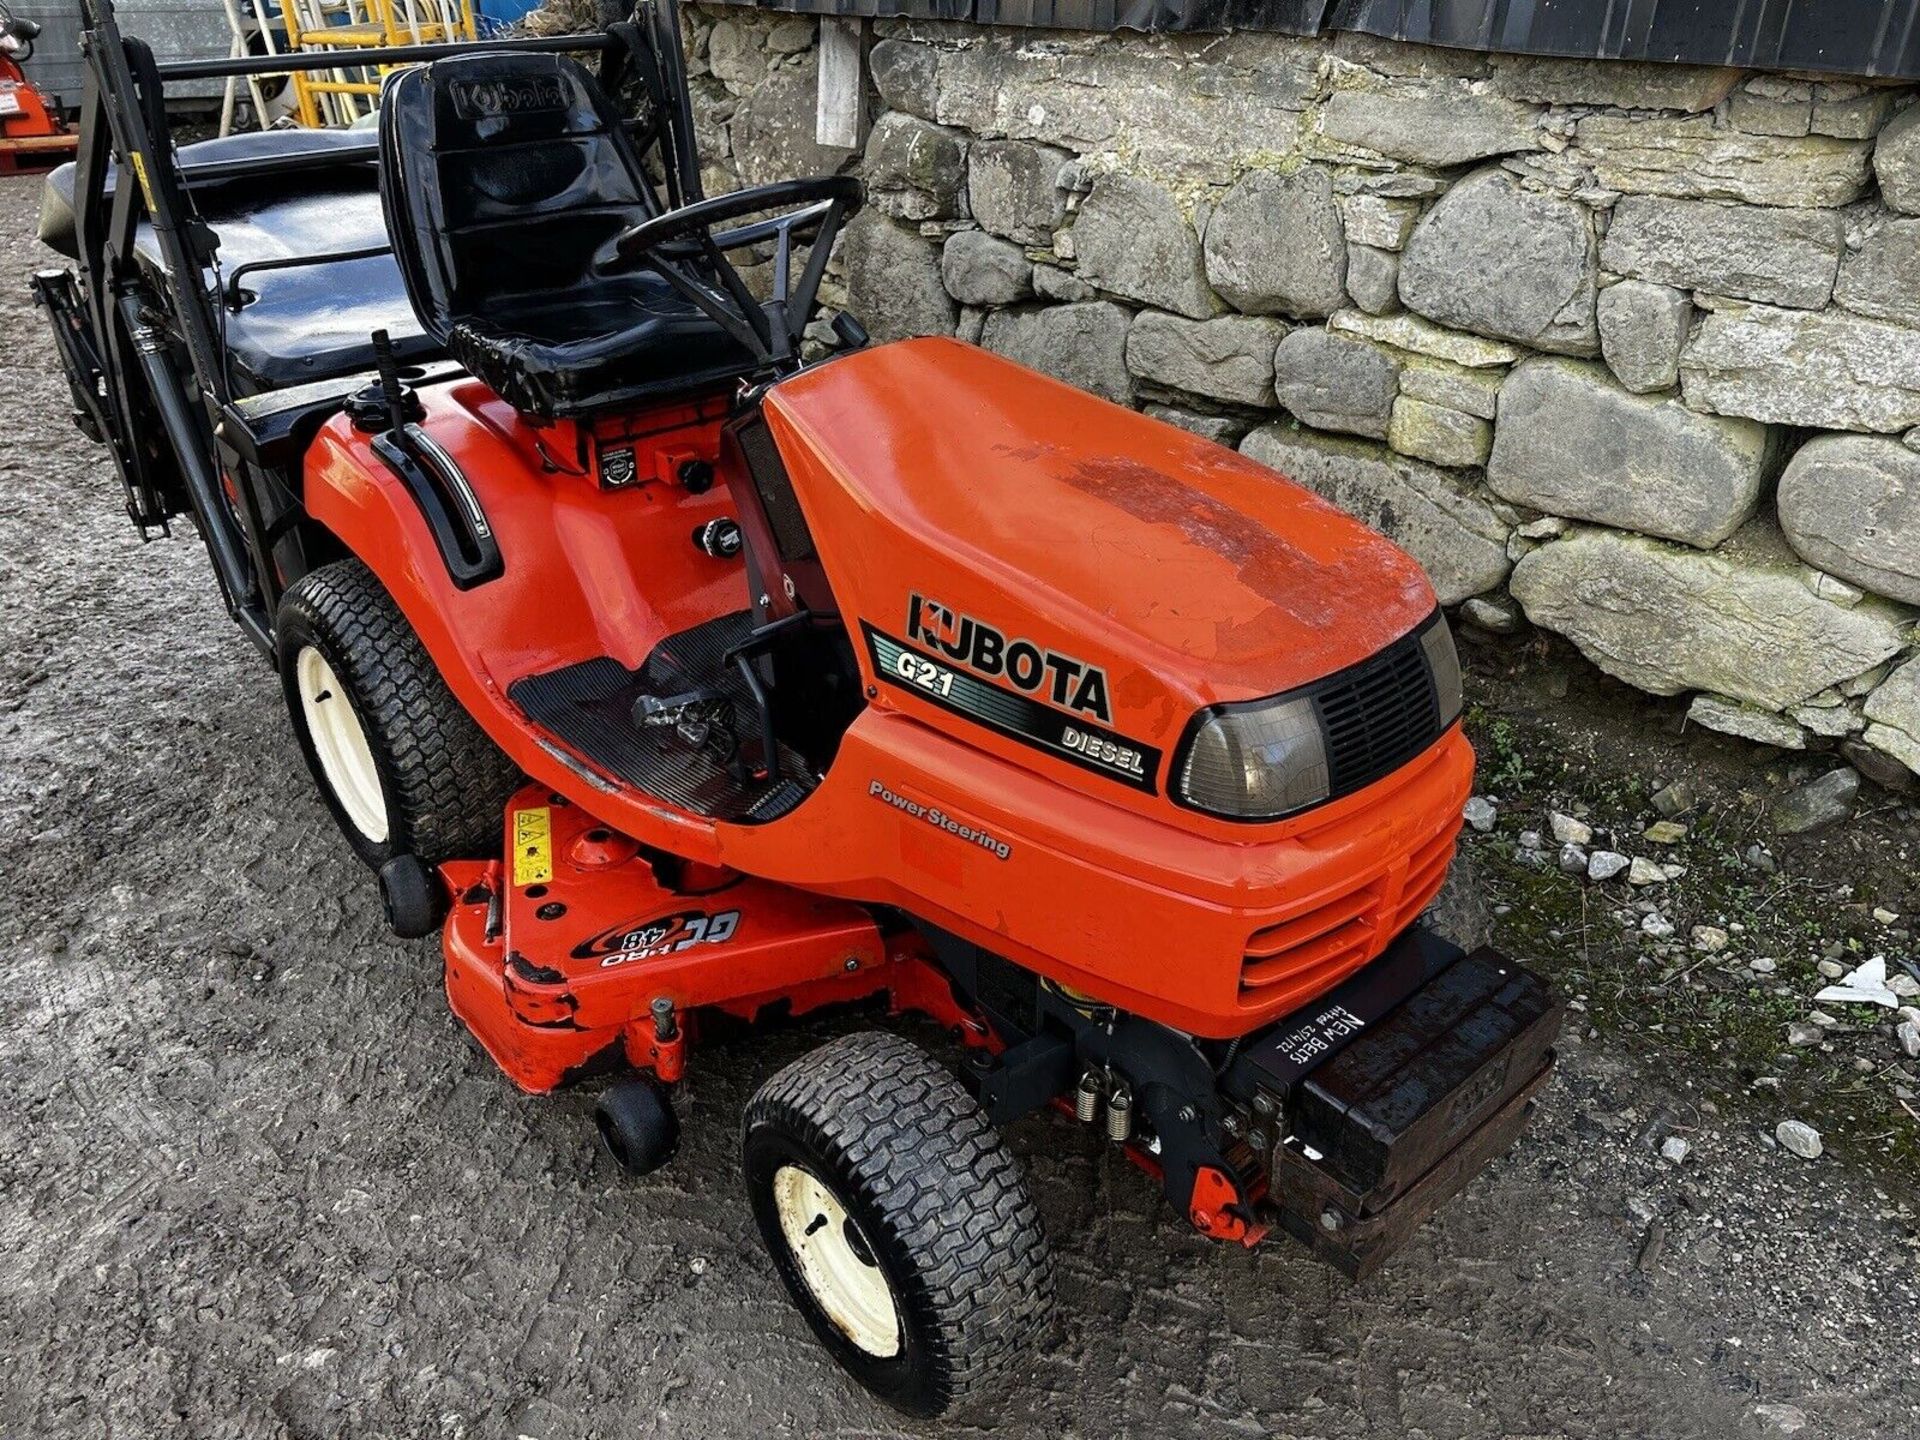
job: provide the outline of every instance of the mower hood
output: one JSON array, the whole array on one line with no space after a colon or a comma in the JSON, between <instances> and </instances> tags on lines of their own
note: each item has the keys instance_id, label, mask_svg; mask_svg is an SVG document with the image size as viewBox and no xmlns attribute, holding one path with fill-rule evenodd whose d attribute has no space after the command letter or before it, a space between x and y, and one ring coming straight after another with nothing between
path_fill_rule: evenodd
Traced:
<instances>
[{"instance_id":1,"label":"mower hood","mask_svg":"<svg viewBox=\"0 0 1920 1440\"><path fill-rule=\"evenodd\" d=\"M933 337L872 348L805 371L771 389L764 405L841 610L850 622L920 646L939 639L949 656L985 651L988 663L1025 639L1049 669L1036 697L1146 739L1175 737L1197 707L1283 693L1371 657L1431 615L1436 598L1420 566L1395 545L1305 489L1229 449L1092 396L966 343ZM1097 668L1105 700L1085 692L1082 676Z\"/></svg>"}]
</instances>

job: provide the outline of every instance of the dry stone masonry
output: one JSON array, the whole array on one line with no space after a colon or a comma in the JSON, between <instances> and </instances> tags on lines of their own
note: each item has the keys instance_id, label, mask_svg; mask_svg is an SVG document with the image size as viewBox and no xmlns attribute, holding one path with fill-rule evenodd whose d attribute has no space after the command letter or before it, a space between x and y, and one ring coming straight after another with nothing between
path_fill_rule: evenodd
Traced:
<instances>
[{"instance_id":1,"label":"dry stone masonry","mask_svg":"<svg viewBox=\"0 0 1920 1440\"><path fill-rule=\"evenodd\" d=\"M860 151L818 146L813 22L742 7L689 12L699 140L710 191L811 170L861 173L873 198L837 249L829 289L879 337L950 333L1247 453L1388 532L1416 555L1462 620L1510 631L1516 614L1566 637L1607 673L1653 693L1689 696L1693 722L1788 748L1839 746L1874 773L1920 772L1920 113L1911 85L1715 68L1490 56L1355 37L1093 35L899 19L869 25L870 131Z\"/></svg>"}]
</instances>

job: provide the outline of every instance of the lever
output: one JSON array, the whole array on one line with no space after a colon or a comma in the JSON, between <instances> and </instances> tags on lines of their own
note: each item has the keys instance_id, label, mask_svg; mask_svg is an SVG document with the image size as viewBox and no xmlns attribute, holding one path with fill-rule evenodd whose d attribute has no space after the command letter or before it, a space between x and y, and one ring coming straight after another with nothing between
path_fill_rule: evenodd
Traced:
<instances>
[{"instance_id":1,"label":"lever","mask_svg":"<svg viewBox=\"0 0 1920 1440\"><path fill-rule=\"evenodd\" d=\"M722 691L709 686L670 696L641 695L634 703L630 717L637 728L671 729L688 745L707 748L722 763L732 762L736 755L739 744L733 728L733 700Z\"/></svg>"},{"instance_id":2,"label":"lever","mask_svg":"<svg viewBox=\"0 0 1920 1440\"><path fill-rule=\"evenodd\" d=\"M414 450L406 430L409 423L424 418L424 409L417 394L402 380L389 333L384 329L371 332L377 378L376 382L362 387L348 397L344 408L357 431L376 434L385 429L395 443L411 454Z\"/></svg>"},{"instance_id":3,"label":"lever","mask_svg":"<svg viewBox=\"0 0 1920 1440\"><path fill-rule=\"evenodd\" d=\"M385 328L373 331L371 338L381 390L387 408L391 431L403 434L407 422L406 409L407 393L399 376L389 333Z\"/></svg>"},{"instance_id":4,"label":"lever","mask_svg":"<svg viewBox=\"0 0 1920 1440\"><path fill-rule=\"evenodd\" d=\"M867 330L854 316L843 310L836 313L831 323L831 328L846 349L855 350L863 348L870 343L870 336Z\"/></svg>"}]
</instances>

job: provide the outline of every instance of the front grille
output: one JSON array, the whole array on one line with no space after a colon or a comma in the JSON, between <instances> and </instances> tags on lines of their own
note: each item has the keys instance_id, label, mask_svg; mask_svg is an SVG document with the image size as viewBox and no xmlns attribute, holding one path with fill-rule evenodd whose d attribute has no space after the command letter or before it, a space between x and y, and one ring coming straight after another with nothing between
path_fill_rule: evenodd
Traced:
<instances>
[{"instance_id":1,"label":"front grille","mask_svg":"<svg viewBox=\"0 0 1920 1440\"><path fill-rule=\"evenodd\" d=\"M1240 1003L1270 1013L1283 1006L1303 1003L1321 994L1375 957L1388 941L1411 925L1438 896L1454 852L1459 821L1451 817L1433 833L1415 842L1370 879L1330 897L1322 894L1294 913L1280 911L1282 918L1252 933L1247 940L1240 977Z\"/></svg>"},{"instance_id":2,"label":"front grille","mask_svg":"<svg viewBox=\"0 0 1920 1440\"><path fill-rule=\"evenodd\" d=\"M1433 744L1443 729L1436 691L1420 638L1424 627L1375 656L1318 684L1310 693L1326 737L1332 798L1351 793L1394 771Z\"/></svg>"},{"instance_id":3,"label":"front grille","mask_svg":"<svg viewBox=\"0 0 1920 1440\"><path fill-rule=\"evenodd\" d=\"M1243 996L1261 1002L1323 990L1365 961L1377 933L1383 886L1376 882L1316 906L1299 915L1257 931L1249 937L1241 977Z\"/></svg>"},{"instance_id":4,"label":"front grille","mask_svg":"<svg viewBox=\"0 0 1920 1440\"><path fill-rule=\"evenodd\" d=\"M1451 823L1411 853L1397 911L1389 923L1390 933L1396 933L1414 921L1436 898L1445 880L1455 849L1459 826Z\"/></svg>"}]
</instances>

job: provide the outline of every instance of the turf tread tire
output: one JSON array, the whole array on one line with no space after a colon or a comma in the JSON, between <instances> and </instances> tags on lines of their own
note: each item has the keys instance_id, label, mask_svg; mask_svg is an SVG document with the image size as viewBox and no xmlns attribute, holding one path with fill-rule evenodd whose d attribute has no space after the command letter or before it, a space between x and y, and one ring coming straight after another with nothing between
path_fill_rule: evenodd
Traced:
<instances>
[{"instance_id":1,"label":"turf tread tire","mask_svg":"<svg viewBox=\"0 0 1920 1440\"><path fill-rule=\"evenodd\" d=\"M356 558L318 567L291 586L280 602L276 627L283 687L302 750L326 801L358 855L376 870L395 855L412 854L429 867L450 859L498 853L505 803L524 778L452 694L414 631L374 574ZM360 719L374 758L388 812L388 839L379 845L367 840L343 815L322 770L304 722L294 670L295 656L310 643L328 660Z\"/></svg>"},{"instance_id":2,"label":"turf tread tire","mask_svg":"<svg viewBox=\"0 0 1920 1440\"><path fill-rule=\"evenodd\" d=\"M911 1414L936 1415L990 1393L1027 1356L1051 1321L1054 1283L1052 1258L1022 1164L957 1078L913 1042L885 1032L859 1032L825 1044L772 1076L747 1105L742 1128L750 1197L782 1276L831 1352L884 1399ZM755 1192L755 1137L769 1130L785 1133L824 1158L836 1175L822 1175L860 1215L877 1248L908 1263L899 1283L902 1321L920 1336L921 1365L894 1394L875 1386L809 1302L786 1254L769 1199Z\"/></svg>"}]
</instances>

